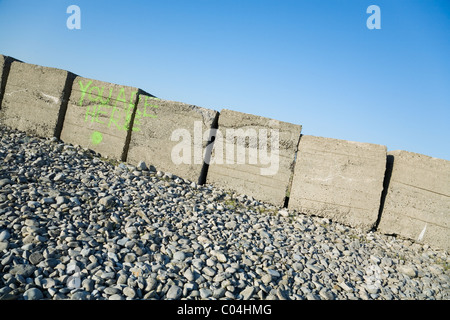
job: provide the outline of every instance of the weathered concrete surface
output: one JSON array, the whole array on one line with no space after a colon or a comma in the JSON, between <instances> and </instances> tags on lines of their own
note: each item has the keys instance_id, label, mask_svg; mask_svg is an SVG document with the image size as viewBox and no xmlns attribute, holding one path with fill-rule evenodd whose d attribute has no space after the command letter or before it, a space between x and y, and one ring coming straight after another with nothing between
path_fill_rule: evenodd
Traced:
<instances>
[{"instance_id":1,"label":"weathered concrete surface","mask_svg":"<svg viewBox=\"0 0 450 320\"><path fill-rule=\"evenodd\" d=\"M93 150L99 153L103 156L119 160L125 160L136 106L139 89L132 87L118 85L97 80L80 77L76 77L73 83L64 123L61 135L61 139L65 142L79 145Z\"/></svg>"},{"instance_id":2,"label":"weathered concrete surface","mask_svg":"<svg viewBox=\"0 0 450 320\"><path fill-rule=\"evenodd\" d=\"M293 170L293 166L302 126L276 120L224 109L219 114L218 129L208 173L207 182L222 188L251 196L255 199L283 207L288 190ZM243 139L234 138L236 136Z\"/></svg>"},{"instance_id":3,"label":"weathered concrete surface","mask_svg":"<svg viewBox=\"0 0 450 320\"><path fill-rule=\"evenodd\" d=\"M188 104L160 99L145 95L140 95L133 127L127 159L129 163L136 165L139 161L145 161L147 165L152 165L158 170L164 171L194 182L198 181L204 162L204 149L207 143L209 131L217 115L217 111L211 110Z\"/></svg>"},{"instance_id":4,"label":"weathered concrete surface","mask_svg":"<svg viewBox=\"0 0 450 320\"><path fill-rule=\"evenodd\" d=\"M365 230L369 230L373 227L377 220L382 190L386 164L386 147L381 145L363 143L305 135L301 137L289 202L289 208L298 210L304 213L325 217L347 225Z\"/></svg>"},{"instance_id":5,"label":"weathered concrete surface","mask_svg":"<svg viewBox=\"0 0 450 320\"><path fill-rule=\"evenodd\" d=\"M387 153L393 160L392 172L380 222L378 229L382 233L398 235L448 250L450 249L450 232L449 228L450 216L450 161L434 158L420 154L400 150Z\"/></svg>"},{"instance_id":6,"label":"weathered concrete surface","mask_svg":"<svg viewBox=\"0 0 450 320\"><path fill-rule=\"evenodd\" d=\"M59 137L66 109L66 103L69 89L73 76L68 71L24 63L17 61L13 61L11 65L6 85L0 112L0 117L5 125L31 134L43 137Z\"/></svg>"}]
</instances>

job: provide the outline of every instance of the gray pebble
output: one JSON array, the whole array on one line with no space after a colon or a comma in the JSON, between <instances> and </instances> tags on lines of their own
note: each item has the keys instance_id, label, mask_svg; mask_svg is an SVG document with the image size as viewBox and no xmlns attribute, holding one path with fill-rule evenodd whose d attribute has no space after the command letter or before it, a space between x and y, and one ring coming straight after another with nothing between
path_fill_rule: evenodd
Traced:
<instances>
[{"instance_id":1,"label":"gray pebble","mask_svg":"<svg viewBox=\"0 0 450 320\"><path fill-rule=\"evenodd\" d=\"M203 273L210 277L213 277L216 273L216 271L210 267L204 267L202 270Z\"/></svg>"},{"instance_id":2,"label":"gray pebble","mask_svg":"<svg viewBox=\"0 0 450 320\"><path fill-rule=\"evenodd\" d=\"M136 168L139 170L144 171L148 171L148 168L145 162L144 161L141 161L137 164Z\"/></svg>"},{"instance_id":3,"label":"gray pebble","mask_svg":"<svg viewBox=\"0 0 450 320\"><path fill-rule=\"evenodd\" d=\"M263 283L267 285L268 284L272 281L272 275L270 274L267 274L263 275L261 279L263 282Z\"/></svg>"},{"instance_id":4,"label":"gray pebble","mask_svg":"<svg viewBox=\"0 0 450 320\"><path fill-rule=\"evenodd\" d=\"M132 299L136 296L136 292L133 288L126 286L123 290L124 295Z\"/></svg>"},{"instance_id":5,"label":"gray pebble","mask_svg":"<svg viewBox=\"0 0 450 320\"><path fill-rule=\"evenodd\" d=\"M78 291L74 293L73 293L71 297L71 300L88 300L89 292L83 291Z\"/></svg>"},{"instance_id":6,"label":"gray pebble","mask_svg":"<svg viewBox=\"0 0 450 320\"><path fill-rule=\"evenodd\" d=\"M323 288L319 293L322 298L326 300L334 300L334 295L329 289Z\"/></svg>"},{"instance_id":7,"label":"gray pebble","mask_svg":"<svg viewBox=\"0 0 450 320\"><path fill-rule=\"evenodd\" d=\"M248 286L250 287L247 287L239 293L242 295L243 300L247 300L251 298L253 295L255 291L255 288L252 286Z\"/></svg>"},{"instance_id":8,"label":"gray pebble","mask_svg":"<svg viewBox=\"0 0 450 320\"><path fill-rule=\"evenodd\" d=\"M66 198L62 196L57 196L55 200L56 200L56 204L59 205L61 205L65 203L66 202Z\"/></svg>"},{"instance_id":9,"label":"gray pebble","mask_svg":"<svg viewBox=\"0 0 450 320\"><path fill-rule=\"evenodd\" d=\"M0 233L0 242L2 242L8 240L10 237L10 232L7 230L2 230Z\"/></svg>"},{"instance_id":10,"label":"gray pebble","mask_svg":"<svg viewBox=\"0 0 450 320\"><path fill-rule=\"evenodd\" d=\"M113 287L107 287L102 291L106 294L109 295L113 295L121 293L121 290L119 288Z\"/></svg>"},{"instance_id":11,"label":"gray pebble","mask_svg":"<svg viewBox=\"0 0 450 320\"><path fill-rule=\"evenodd\" d=\"M200 296L203 300L204 299L208 298L212 296L212 291L210 289L204 288L202 288L198 291L200 292Z\"/></svg>"},{"instance_id":12,"label":"gray pebble","mask_svg":"<svg viewBox=\"0 0 450 320\"><path fill-rule=\"evenodd\" d=\"M5 179L0 179L0 187L2 187L13 184L13 181L9 180L11 179L3 178Z\"/></svg>"},{"instance_id":13,"label":"gray pebble","mask_svg":"<svg viewBox=\"0 0 450 320\"><path fill-rule=\"evenodd\" d=\"M91 279L84 279L82 282L82 287L88 292L92 292L94 289L95 282Z\"/></svg>"},{"instance_id":14,"label":"gray pebble","mask_svg":"<svg viewBox=\"0 0 450 320\"><path fill-rule=\"evenodd\" d=\"M185 253L182 251L178 251L174 253L173 258L174 260L179 261L183 261L185 258Z\"/></svg>"},{"instance_id":15,"label":"gray pebble","mask_svg":"<svg viewBox=\"0 0 450 320\"><path fill-rule=\"evenodd\" d=\"M183 273L183 276L189 281L193 281L195 280L195 276L193 272L189 269L185 269L187 270Z\"/></svg>"},{"instance_id":16,"label":"gray pebble","mask_svg":"<svg viewBox=\"0 0 450 320\"><path fill-rule=\"evenodd\" d=\"M182 289L179 287L175 285L172 285L168 291L166 295L166 298L172 300L177 300L181 297L182 293Z\"/></svg>"},{"instance_id":17,"label":"gray pebble","mask_svg":"<svg viewBox=\"0 0 450 320\"><path fill-rule=\"evenodd\" d=\"M12 275L19 275L24 277L27 278L33 274L36 269L34 266L27 264L18 264L20 265L16 265L9 270L9 273Z\"/></svg>"},{"instance_id":18,"label":"gray pebble","mask_svg":"<svg viewBox=\"0 0 450 320\"><path fill-rule=\"evenodd\" d=\"M128 263L131 263L135 261L136 259L136 254L132 253L127 253L124 258L124 261Z\"/></svg>"},{"instance_id":19,"label":"gray pebble","mask_svg":"<svg viewBox=\"0 0 450 320\"><path fill-rule=\"evenodd\" d=\"M36 265L44 259L43 255L39 252L33 252L29 257L29 261L34 265Z\"/></svg>"},{"instance_id":20,"label":"gray pebble","mask_svg":"<svg viewBox=\"0 0 450 320\"><path fill-rule=\"evenodd\" d=\"M398 265L398 270L402 273L408 276L413 278L417 276L417 272L414 268L410 266L406 266L400 265L399 267Z\"/></svg>"},{"instance_id":21,"label":"gray pebble","mask_svg":"<svg viewBox=\"0 0 450 320\"><path fill-rule=\"evenodd\" d=\"M281 276L279 272L275 270L271 269L267 269L268 275L269 273L272 277L277 278Z\"/></svg>"},{"instance_id":22,"label":"gray pebble","mask_svg":"<svg viewBox=\"0 0 450 320\"><path fill-rule=\"evenodd\" d=\"M114 196L108 196L104 197L99 200L99 204L100 204L106 207L111 207L115 204L115 200Z\"/></svg>"},{"instance_id":23,"label":"gray pebble","mask_svg":"<svg viewBox=\"0 0 450 320\"><path fill-rule=\"evenodd\" d=\"M235 229L237 225L236 221L231 221L226 223L225 222L225 227L228 229Z\"/></svg>"},{"instance_id":24,"label":"gray pebble","mask_svg":"<svg viewBox=\"0 0 450 320\"><path fill-rule=\"evenodd\" d=\"M23 295L24 299L27 300L39 300L44 298L44 296L42 292L37 288L29 288Z\"/></svg>"},{"instance_id":25,"label":"gray pebble","mask_svg":"<svg viewBox=\"0 0 450 320\"><path fill-rule=\"evenodd\" d=\"M9 245L9 242L7 241L1 241L0 244L0 251L4 251L8 249Z\"/></svg>"}]
</instances>

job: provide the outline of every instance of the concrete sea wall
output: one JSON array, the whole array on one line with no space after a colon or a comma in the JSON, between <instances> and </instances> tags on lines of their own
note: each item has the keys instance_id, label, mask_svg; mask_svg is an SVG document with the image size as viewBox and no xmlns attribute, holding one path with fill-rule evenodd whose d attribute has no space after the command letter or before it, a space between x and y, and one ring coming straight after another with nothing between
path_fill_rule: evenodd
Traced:
<instances>
[{"instance_id":1,"label":"concrete sea wall","mask_svg":"<svg viewBox=\"0 0 450 320\"><path fill-rule=\"evenodd\" d=\"M103 156L136 165L142 160L160 170L200 184L207 183L275 205L307 214L325 217L352 227L397 235L447 250L450 249L449 231L450 209L450 161L404 151L387 152L386 146L321 137L301 135L302 126L226 109L218 111L173 101L162 100L140 89L82 77L65 70L28 64L0 54L0 120L3 125L42 137L56 137L67 143L75 144L94 150Z\"/></svg>"}]
</instances>

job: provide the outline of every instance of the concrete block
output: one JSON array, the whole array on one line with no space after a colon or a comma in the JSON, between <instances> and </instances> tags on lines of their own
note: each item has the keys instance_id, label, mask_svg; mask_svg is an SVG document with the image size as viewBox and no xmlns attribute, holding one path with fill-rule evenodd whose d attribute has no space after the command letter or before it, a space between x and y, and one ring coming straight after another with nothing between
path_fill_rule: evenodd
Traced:
<instances>
[{"instance_id":1,"label":"concrete block","mask_svg":"<svg viewBox=\"0 0 450 320\"><path fill-rule=\"evenodd\" d=\"M31 134L43 137L59 137L66 109L66 104L70 86L73 78L72 74L67 71L58 69L23 63L18 61L13 61L11 65L6 85L0 112L0 117L5 125L25 132Z\"/></svg>"},{"instance_id":2,"label":"concrete block","mask_svg":"<svg viewBox=\"0 0 450 320\"><path fill-rule=\"evenodd\" d=\"M289 208L298 210L304 213L328 218L340 223L368 231L374 226L377 221L386 165L386 147L381 145L363 143L305 135L301 136L289 202Z\"/></svg>"},{"instance_id":3,"label":"concrete block","mask_svg":"<svg viewBox=\"0 0 450 320\"><path fill-rule=\"evenodd\" d=\"M207 177L207 182L224 189L251 196L255 199L283 207L289 187L296 153L302 126L276 120L229 110L224 109L220 112L217 131Z\"/></svg>"},{"instance_id":4,"label":"concrete block","mask_svg":"<svg viewBox=\"0 0 450 320\"><path fill-rule=\"evenodd\" d=\"M140 94L127 158L127 162L135 165L140 161L145 161L147 165L152 165L158 170L171 173L182 178L197 182L201 173L204 161L204 153L208 140L208 133L217 115L217 111L207 109L179 102L164 100Z\"/></svg>"},{"instance_id":5,"label":"concrete block","mask_svg":"<svg viewBox=\"0 0 450 320\"><path fill-rule=\"evenodd\" d=\"M126 157L137 100L139 89L133 87L123 86L78 76L74 80L69 100L65 119L61 135L61 139L67 143L76 144L93 150L99 153L103 156L118 160L124 161Z\"/></svg>"},{"instance_id":6,"label":"concrete block","mask_svg":"<svg viewBox=\"0 0 450 320\"><path fill-rule=\"evenodd\" d=\"M450 165L450 161L434 158L425 155L398 150L388 152L392 172L378 229L381 233L395 234L447 250L450 249Z\"/></svg>"}]
</instances>

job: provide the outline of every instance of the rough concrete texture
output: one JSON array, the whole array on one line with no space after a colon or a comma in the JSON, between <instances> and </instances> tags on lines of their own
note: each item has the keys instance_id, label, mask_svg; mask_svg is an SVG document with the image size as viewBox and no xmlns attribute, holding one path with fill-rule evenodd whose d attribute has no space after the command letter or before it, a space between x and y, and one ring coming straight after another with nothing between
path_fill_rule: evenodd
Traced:
<instances>
[{"instance_id":1,"label":"rough concrete texture","mask_svg":"<svg viewBox=\"0 0 450 320\"><path fill-rule=\"evenodd\" d=\"M76 77L73 83L64 123L61 135L61 139L67 143L77 144L95 151L106 157L118 160L125 160L132 126L139 89L81 77Z\"/></svg>"},{"instance_id":2,"label":"rough concrete texture","mask_svg":"<svg viewBox=\"0 0 450 320\"><path fill-rule=\"evenodd\" d=\"M398 235L448 250L450 249L449 225L450 217L450 161L434 158L420 154L400 150L387 153L393 160L392 172L382 214L381 220L378 229L382 233Z\"/></svg>"},{"instance_id":3,"label":"rough concrete texture","mask_svg":"<svg viewBox=\"0 0 450 320\"><path fill-rule=\"evenodd\" d=\"M212 156L208 172L207 182L224 189L251 196L256 199L276 205L283 206L288 191L302 126L276 120L224 109L220 112L218 124L218 132L214 144ZM241 152L245 152L245 158Z\"/></svg>"},{"instance_id":4,"label":"rough concrete texture","mask_svg":"<svg viewBox=\"0 0 450 320\"><path fill-rule=\"evenodd\" d=\"M289 202L289 208L298 210L304 213L325 217L350 226L361 228L368 231L375 225L378 215L386 164L386 147L381 145L346 141L335 139L311 136L301 136Z\"/></svg>"},{"instance_id":5,"label":"rough concrete texture","mask_svg":"<svg viewBox=\"0 0 450 320\"><path fill-rule=\"evenodd\" d=\"M72 76L68 71L24 63L17 61L12 61L6 85L0 112L0 117L5 125L25 132L31 134L43 137L59 137L64 118L66 101L68 93L68 87Z\"/></svg>"},{"instance_id":6,"label":"rough concrete texture","mask_svg":"<svg viewBox=\"0 0 450 320\"><path fill-rule=\"evenodd\" d=\"M147 165L152 165L158 170L171 173L194 182L198 181L204 163L204 150L207 144L209 131L218 112L188 104L160 99L140 94L127 158L127 162L135 165L140 161L145 161Z\"/></svg>"}]
</instances>

